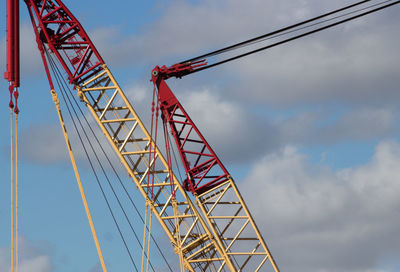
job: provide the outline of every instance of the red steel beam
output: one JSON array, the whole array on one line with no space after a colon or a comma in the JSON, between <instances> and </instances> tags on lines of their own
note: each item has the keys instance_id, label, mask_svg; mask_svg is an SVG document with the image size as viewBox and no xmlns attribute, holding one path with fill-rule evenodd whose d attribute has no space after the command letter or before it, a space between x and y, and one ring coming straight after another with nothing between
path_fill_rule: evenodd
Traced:
<instances>
[{"instance_id":1,"label":"red steel beam","mask_svg":"<svg viewBox=\"0 0 400 272\"><path fill-rule=\"evenodd\" d=\"M20 86L20 57L19 50L20 46L19 39L19 0L7 0L7 70L4 75L5 79L9 81L11 86L15 88Z\"/></svg>"},{"instance_id":2,"label":"red steel beam","mask_svg":"<svg viewBox=\"0 0 400 272\"><path fill-rule=\"evenodd\" d=\"M14 44L13 57L14 77L13 86L16 88L20 86L20 26L19 19L20 21L19 10L19 0L13 0L14 2L13 23L13 34Z\"/></svg>"},{"instance_id":3,"label":"red steel beam","mask_svg":"<svg viewBox=\"0 0 400 272\"><path fill-rule=\"evenodd\" d=\"M14 57L13 55L15 39L14 38L14 26L15 22L13 18L14 13L15 9L14 7L15 3L15 0L7 0L7 70L5 74L5 79L6 79L11 83L15 80L14 71L15 73L14 66Z\"/></svg>"},{"instance_id":4,"label":"red steel beam","mask_svg":"<svg viewBox=\"0 0 400 272\"><path fill-rule=\"evenodd\" d=\"M36 36L42 54L47 50L51 52L52 56L56 57L67 74L69 83L73 84L77 84L103 69L104 61L79 22L63 3L61 0L24 0L27 5Z\"/></svg>"}]
</instances>

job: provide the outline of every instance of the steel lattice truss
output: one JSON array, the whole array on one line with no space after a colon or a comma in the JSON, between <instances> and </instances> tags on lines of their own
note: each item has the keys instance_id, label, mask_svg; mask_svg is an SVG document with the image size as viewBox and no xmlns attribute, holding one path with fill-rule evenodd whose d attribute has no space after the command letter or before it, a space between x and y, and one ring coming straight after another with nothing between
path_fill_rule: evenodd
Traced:
<instances>
[{"instance_id":1,"label":"steel lattice truss","mask_svg":"<svg viewBox=\"0 0 400 272\"><path fill-rule=\"evenodd\" d=\"M45 52L55 56L66 72L68 81L74 86L80 98L87 106L143 197L143 203L148 203L177 252L182 254L186 271L261 271L279 271L232 178L223 171L216 181L209 183L190 197L182 185L185 181L180 181L173 175L172 180L174 187L170 183L170 172L167 163L122 90L78 21L60 0L25 0L27 4L48 77L51 83ZM191 169L200 184L214 165L219 165L219 161L205 159ZM146 191L148 186L147 181L150 174L155 175L154 196L151 200ZM183 133L184 129L175 120L175 130ZM151 160L148 159L150 150L155 150L155 154ZM177 210L173 208L174 195L176 199ZM187 140L192 137L189 132L185 136ZM202 159L208 157L203 149ZM184 115L184 122L192 121ZM176 118L176 110L170 119Z\"/></svg>"}]
</instances>

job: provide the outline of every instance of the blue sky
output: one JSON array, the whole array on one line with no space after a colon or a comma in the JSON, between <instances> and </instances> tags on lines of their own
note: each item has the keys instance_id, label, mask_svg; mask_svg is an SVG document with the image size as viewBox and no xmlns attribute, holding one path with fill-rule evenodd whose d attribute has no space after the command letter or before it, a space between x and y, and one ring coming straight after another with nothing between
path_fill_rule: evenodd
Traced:
<instances>
[{"instance_id":1,"label":"blue sky","mask_svg":"<svg viewBox=\"0 0 400 272\"><path fill-rule=\"evenodd\" d=\"M391 9L218 68L189 76L181 80L171 79L169 83L186 108L234 176L282 271L354 271L383 272L399 271L400 242L397 234L400 227L400 176L399 109L397 101L400 97L398 76L400 57L398 53L399 35L399 10L397 6ZM150 71L156 65L171 64L196 55L256 36L345 5L352 1L301 1L219 0L189 1L185 0L155 1L90 1L64 1L85 28L144 121L148 122L150 114ZM25 7L21 5L22 47L22 71L20 107L21 159L21 225L23 264L21 272L99 271L96 253L61 133ZM131 271L132 267L87 165L78 151L81 172L96 225L110 271ZM0 121L3 125L0 135L0 169L3 173L0 186L0 270L7 267L9 242L9 115L7 83L3 79L0 83L0 99L5 107L0 107ZM5 70L5 8L0 8L1 43L0 64ZM171 248L157 229L155 234L165 248ZM170 250L166 253L175 261ZM123 181L129 182L122 172ZM72 123L67 123L70 132Z\"/></svg>"}]
</instances>

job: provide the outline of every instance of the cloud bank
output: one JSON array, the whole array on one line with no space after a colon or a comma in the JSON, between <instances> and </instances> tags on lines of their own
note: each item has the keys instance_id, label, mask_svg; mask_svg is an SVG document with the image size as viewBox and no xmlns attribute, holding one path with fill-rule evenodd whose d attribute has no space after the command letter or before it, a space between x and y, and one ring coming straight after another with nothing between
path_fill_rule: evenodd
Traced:
<instances>
[{"instance_id":1,"label":"cloud bank","mask_svg":"<svg viewBox=\"0 0 400 272\"><path fill-rule=\"evenodd\" d=\"M51 259L48 253L42 248L38 247L39 243L30 241L24 238L20 238L19 249L20 254L19 263L19 271L24 272L49 272L54 270ZM0 248L0 271L9 272L11 271L10 262L10 248L8 247L6 248Z\"/></svg>"},{"instance_id":2,"label":"cloud bank","mask_svg":"<svg viewBox=\"0 0 400 272\"><path fill-rule=\"evenodd\" d=\"M400 239L397 234L400 227L400 173L398 165L400 165L400 143L385 141L377 145L375 153L368 163L357 167L333 171L326 167L312 165L307 157L292 147L287 147L278 152L266 156L254 165L250 175L240 185L250 208L266 239L270 244L272 252L283 271L315 272L322 271L352 272L359 271L398 271L398 255L400 251Z\"/></svg>"}]
</instances>

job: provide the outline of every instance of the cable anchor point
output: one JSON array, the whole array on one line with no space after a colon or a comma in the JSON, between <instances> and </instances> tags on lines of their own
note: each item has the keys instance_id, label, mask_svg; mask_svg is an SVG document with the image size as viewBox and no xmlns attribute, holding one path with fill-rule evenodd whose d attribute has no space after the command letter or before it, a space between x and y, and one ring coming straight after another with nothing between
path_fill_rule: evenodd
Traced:
<instances>
[{"instance_id":1,"label":"cable anchor point","mask_svg":"<svg viewBox=\"0 0 400 272\"><path fill-rule=\"evenodd\" d=\"M19 93L17 88L15 88L14 95L15 100L15 104L14 113L18 115L20 111L19 110L18 105L18 101Z\"/></svg>"},{"instance_id":2,"label":"cable anchor point","mask_svg":"<svg viewBox=\"0 0 400 272\"><path fill-rule=\"evenodd\" d=\"M11 84L9 87L10 97L10 99L9 106L11 110L14 108L13 97L14 88Z\"/></svg>"}]
</instances>

